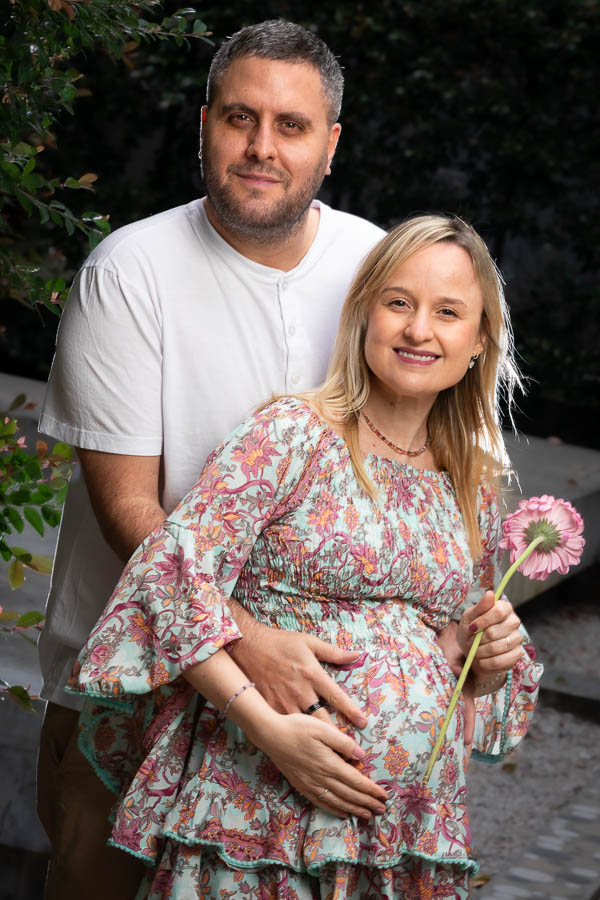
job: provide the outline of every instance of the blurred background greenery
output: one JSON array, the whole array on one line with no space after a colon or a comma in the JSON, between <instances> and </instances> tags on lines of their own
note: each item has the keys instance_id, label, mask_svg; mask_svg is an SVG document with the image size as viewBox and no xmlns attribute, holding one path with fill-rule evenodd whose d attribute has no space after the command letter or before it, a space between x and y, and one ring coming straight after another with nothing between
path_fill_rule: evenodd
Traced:
<instances>
[{"instance_id":1,"label":"blurred background greenery","mask_svg":"<svg viewBox=\"0 0 600 900\"><path fill-rule=\"evenodd\" d=\"M53 71L77 70L70 97L45 129L34 173L43 177L39 195L67 204L76 218L91 212L70 236L54 215L43 225L35 207L30 216L9 192L3 194L1 250L11 254L17 247L36 272L37 288L29 294L2 272L0 320L4 371L44 379L52 357L58 307L91 242L100 238L109 214L112 228L187 201L203 193L197 158L198 123L207 71L214 46L243 25L273 17L286 17L316 31L341 59L346 75L342 136L333 169L320 194L325 201L388 227L414 211L454 211L469 220L484 234L505 277L522 367L531 381L516 424L526 432L600 448L597 425L600 379L600 266L598 57L600 10L597 0L431 0L427 3L381 0L377 3L292 0L195 5L178 12L179 3L143 3L8 2L2 50L21 40L21 66L34 65L30 34L17 33L15 11L35 7L47 38L54 28ZM98 25L85 46L69 35L88 10L110 8L111 40ZM119 22L143 14L149 25L144 36ZM202 37L160 40L160 22L173 31ZM18 81L15 65L4 73ZM18 140L35 142L22 131Z\"/></svg>"}]
</instances>

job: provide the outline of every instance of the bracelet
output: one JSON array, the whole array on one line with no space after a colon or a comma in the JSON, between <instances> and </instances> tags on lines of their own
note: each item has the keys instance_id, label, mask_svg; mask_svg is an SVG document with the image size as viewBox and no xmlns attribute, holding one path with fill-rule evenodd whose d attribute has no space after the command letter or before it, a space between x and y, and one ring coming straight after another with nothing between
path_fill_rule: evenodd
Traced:
<instances>
[{"instance_id":1,"label":"bracelet","mask_svg":"<svg viewBox=\"0 0 600 900\"><path fill-rule=\"evenodd\" d=\"M482 682L476 682L474 685L475 690L486 690L486 691L494 685L506 678L507 672L499 672L495 677L488 681Z\"/></svg>"},{"instance_id":2,"label":"bracelet","mask_svg":"<svg viewBox=\"0 0 600 900\"><path fill-rule=\"evenodd\" d=\"M236 691L233 693L227 702L223 711L223 716L226 717L228 713L230 707L236 698L241 694L247 689L255 686L255 682L248 682L242 686Z\"/></svg>"}]
</instances>

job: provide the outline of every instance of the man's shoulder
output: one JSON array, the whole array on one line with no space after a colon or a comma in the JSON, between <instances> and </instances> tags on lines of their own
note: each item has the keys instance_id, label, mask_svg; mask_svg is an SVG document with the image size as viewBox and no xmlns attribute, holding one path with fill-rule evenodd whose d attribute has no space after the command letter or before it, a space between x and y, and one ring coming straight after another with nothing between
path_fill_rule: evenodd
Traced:
<instances>
[{"instance_id":1,"label":"man's shoulder","mask_svg":"<svg viewBox=\"0 0 600 900\"><path fill-rule=\"evenodd\" d=\"M105 238L92 252L85 262L84 266L99 266L111 268L111 262L116 264L134 255L140 255L152 259L157 251L164 253L167 248L181 246L182 240L198 240L198 232L195 226L201 215L201 200L195 200L190 203L173 208L120 227Z\"/></svg>"},{"instance_id":2,"label":"man's shoulder","mask_svg":"<svg viewBox=\"0 0 600 900\"><path fill-rule=\"evenodd\" d=\"M336 232L353 236L359 239L363 238L374 243L384 237L386 233L384 229L364 218L348 212L330 207L325 204L321 203L321 208L329 221Z\"/></svg>"}]
</instances>

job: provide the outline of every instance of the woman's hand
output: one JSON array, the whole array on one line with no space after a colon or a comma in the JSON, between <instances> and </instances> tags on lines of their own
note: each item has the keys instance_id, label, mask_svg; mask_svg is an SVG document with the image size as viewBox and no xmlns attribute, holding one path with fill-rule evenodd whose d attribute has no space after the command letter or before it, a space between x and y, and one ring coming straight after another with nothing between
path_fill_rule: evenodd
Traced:
<instances>
[{"instance_id":1,"label":"woman's hand","mask_svg":"<svg viewBox=\"0 0 600 900\"><path fill-rule=\"evenodd\" d=\"M332 725L314 717L301 714L277 715L269 718L267 726L259 725L255 733L247 736L265 752L292 786L317 807L341 817L353 814L364 819L384 812L387 795L385 790L365 776L341 757L357 760L364 757L365 753L354 740Z\"/></svg>"},{"instance_id":2,"label":"woman's hand","mask_svg":"<svg viewBox=\"0 0 600 900\"><path fill-rule=\"evenodd\" d=\"M508 672L517 662L522 654L521 646L522 636L519 629L521 622L509 601L505 600L494 601L493 591L487 591L479 602L464 613L459 624L457 635L458 644L466 657L476 633L482 630L483 634L472 665L476 682L491 682L495 677Z\"/></svg>"}]
</instances>

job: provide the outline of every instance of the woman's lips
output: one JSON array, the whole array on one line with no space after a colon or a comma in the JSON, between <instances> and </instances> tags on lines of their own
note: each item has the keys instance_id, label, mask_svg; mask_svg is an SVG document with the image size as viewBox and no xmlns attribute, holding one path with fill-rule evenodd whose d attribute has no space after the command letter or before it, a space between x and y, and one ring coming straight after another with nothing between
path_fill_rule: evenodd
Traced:
<instances>
[{"instance_id":1,"label":"woman's lips","mask_svg":"<svg viewBox=\"0 0 600 900\"><path fill-rule=\"evenodd\" d=\"M431 366L439 357L438 355L424 351L419 352L405 348L394 348L395 354L404 362L411 365L424 366Z\"/></svg>"}]
</instances>

